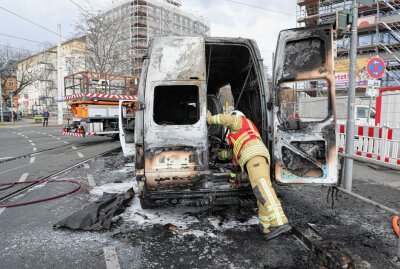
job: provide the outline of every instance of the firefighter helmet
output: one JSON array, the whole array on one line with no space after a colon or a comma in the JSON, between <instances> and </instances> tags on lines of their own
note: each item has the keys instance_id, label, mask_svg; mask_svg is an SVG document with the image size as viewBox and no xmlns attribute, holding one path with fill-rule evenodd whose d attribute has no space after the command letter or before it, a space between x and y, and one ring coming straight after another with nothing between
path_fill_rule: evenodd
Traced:
<instances>
[{"instance_id":1,"label":"firefighter helmet","mask_svg":"<svg viewBox=\"0 0 400 269\"><path fill-rule=\"evenodd\" d=\"M238 110L235 110L231 112L231 115L236 115L245 117L244 113L242 113L242 112Z\"/></svg>"}]
</instances>

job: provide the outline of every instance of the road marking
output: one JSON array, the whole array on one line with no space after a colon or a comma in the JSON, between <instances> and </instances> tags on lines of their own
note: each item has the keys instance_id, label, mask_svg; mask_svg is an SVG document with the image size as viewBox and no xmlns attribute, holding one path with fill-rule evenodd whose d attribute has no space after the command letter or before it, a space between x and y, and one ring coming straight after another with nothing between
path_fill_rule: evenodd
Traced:
<instances>
[{"instance_id":1,"label":"road marking","mask_svg":"<svg viewBox=\"0 0 400 269\"><path fill-rule=\"evenodd\" d=\"M57 138L55 139L60 140L62 138Z\"/></svg>"},{"instance_id":2,"label":"road marking","mask_svg":"<svg viewBox=\"0 0 400 269\"><path fill-rule=\"evenodd\" d=\"M70 143L66 141L62 141L64 142L63 143L68 144Z\"/></svg>"},{"instance_id":3,"label":"road marking","mask_svg":"<svg viewBox=\"0 0 400 269\"><path fill-rule=\"evenodd\" d=\"M17 181L20 182L24 182L27 178L29 174L30 173L23 173L19 180Z\"/></svg>"},{"instance_id":4,"label":"road marking","mask_svg":"<svg viewBox=\"0 0 400 269\"><path fill-rule=\"evenodd\" d=\"M46 135L48 133L43 133L41 134Z\"/></svg>"},{"instance_id":5,"label":"road marking","mask_svg":"<svg viewBox=\"0 0 400 269\"><path fill-rule=\"evenodd\" d=\"M35 143L29 143L33 146L35 146Z\"/></svg>"},{"instance_id":6,"label":"road marking","mask_svg":"<svg viewBox=\"0 0 400 269\"><path fill-rule=\"evenodd\" d=\"M0 157L0 160L13 158L15 157Z\"/></svg>"},{"instance_id":7,"label":"road marking","mask_svg":"<svg viewBox=\"0 0 400 269\"><path fill-rule=\"evenodd\" d=\"M32 143L32 140L28 140L28 142Z\"/></svg>"},{"instance_id":8,"label":"road marking","mask_svg":"<svg viewBox=\"0 0 400 269\"><path fill-rule=\"evenodd\" d=\"M0 208L0 215L4 212L6 208Z\"/></svg>"},{"instance_id":9,"label":"road marking","mask_svg":"<svg viewBox=\"0 0 400 269\"><path fill-rule=\"evenodd\" d=\"M85 163L84 162L84 167L85 169L89 169L90 168L89 164Z\"/></svg>"},{"instance_id":10,"label":"road marking","mask_svg":"<svg viewBox=\"0 0 400 269\"><path fill-rule=\"evenodd\" d=\"M12 133L16 133L14 130Z\"/></svg>"},{"instance_id":11,"label":"road marking","mask_svg":"<svg viewBox=\"0 0 400 269\"><path fill-rule=\"evenodd\" d=\"M31 163L33 163L35 161L35 157L31 157L30 162Z\"/></svg>"},{"instance_id":12,"label":"road marking","mask_svg":"<svg viewBox=\"0 0 400 269\"><path fill-rule=\"evenodd\" d=\"M52 135L51 134L47 135L51 137Z\"/></svg>"},{"instance_id":13,"label":"road marking","mask_svg":"<svg viewBox=\"0 0 400 269\"><path fill-rule=\"evenodd\" d=\"M17 133L19 135L23 135L21 133Z\"/></svg>"},{"instance_id":14,"label":"road marking","mask_svg":"<svg viewBox=\"0 0 400 269\"><path fill-rule=\"evenodd\" d=\"M104 256L106 263L106 268L109 269L119 269L121 268L119 263L117 254L115 248L116 247L104 247L103 250Z\"/></svg>"},{"instance_id":15,"label":"road marking","mask_svg":"<svg viewBox=\"0 0 400 269\"><path fill-rule=\"evenodd\" d=\"M96 183L95 182L92 174L87 174L87 177L89 185L92 187L96 186Z\"/></svg>"},{"instance_id":16,"label":"road marking","mask_svg":"<svg viewBox=\"0 0 400 269\"><path fill-rule=\"evenodd\" d=\"M85 157L84 156L81 152L77 152L77 155L81 158Z\"/></svg>"},{"instance_id":17,"label":"road marking","mask_svg":"<svg viewBox=\"0 0 400 269\"><path fill-rule=\"evenodd\" d=\"M70 147L74 150L78 149L74 146L72 146Z\"/></svg>"},{"instance_id":18,"label":"road marking","mask_svg":"<svg viewBox=\"0 0 400 269\"><path fill-rule=\"evenodd\" d=\"M34 147L33 150L33 152L36 152L37 150L38 149Z\"/></svg>"}]
</instances>

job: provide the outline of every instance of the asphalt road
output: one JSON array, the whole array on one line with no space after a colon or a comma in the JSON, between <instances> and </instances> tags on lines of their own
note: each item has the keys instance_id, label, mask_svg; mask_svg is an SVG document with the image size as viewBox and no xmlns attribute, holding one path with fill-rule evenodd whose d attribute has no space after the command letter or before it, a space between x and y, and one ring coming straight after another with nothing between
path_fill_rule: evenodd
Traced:
<instances>
[{"instance_id":1,"label":"asphalt road","mask_svg":"<svg viewBox=\"0 0 400 269\"><path fill-rule=\"evenodd\" d=\"M100 197L103 192L123 192L130 188L138 188L134 179L132 159L123 158L121 151L117 149L105 155L97 157L75 168L59 174L56 179L74 179L82 182L82 187L77 193L55 200L23 207L0 209L0 268L201 268L323 268L322 263L290 233L267 243L257 234L257 220L254 208L229 206L195 208L173 207L141 210L137 196L129 208L119 217L115 218L110 230L93 232L75 231L53 228L53 224L90 204ZM342 250L366 262L365 268L400 268L400 264L395 262L397 241L390 226L391 215L340 193L332 206L331 201L327 202L328 187L316 186L277 186L277 191L292 224L299 228L311 228L326 240L327 247L332 250ZM0 150L2 158L33 154L33 142L38 152L34 161L30 162L32 155L0 164L0 182L19 180L24 173L29 173L27 179L44 177L110 149L118 147L118 143L102 137L83 138L62 137L57 128L5 129L0 127ZM354 191L395 209L400 209L400 174L382 170L355 163ZM51 183L38 185L6 202L22 202L70 190L73 186L66 184ZM175 229L167 228L166 224L176 225Z\"/></svg>"},{"instance_id":2,"label":"asphalt road","mask_svg":"<svg viewBox=\"0 0 400 269\"><path fill-rule=\"evenodd\" d=\"M61 131L59 127L32 127L26 128L21 127L17 128L0 128L0 183L41 179L64 169L72 165L111 149L119 147L119 142L106 137L93 136L84 138L76 137L62 136ZM14 191L10 189L1 193L0 198L8 192Z\"/></svg>"}]
</instances>

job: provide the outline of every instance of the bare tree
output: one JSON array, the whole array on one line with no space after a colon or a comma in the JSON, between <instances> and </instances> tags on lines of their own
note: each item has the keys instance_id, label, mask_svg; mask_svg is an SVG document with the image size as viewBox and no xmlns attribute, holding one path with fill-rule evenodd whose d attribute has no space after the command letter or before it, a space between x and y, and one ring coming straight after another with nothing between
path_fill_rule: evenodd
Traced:
<instances>
[{"instance_id":1,"label":"bare tree","mask_svg":"<svg viewBox=\"0 0 400 269\"><path fill-rule=\"evenodd\" d=\"M83 8L79 20L75 25L75 30L78 35L86 35L86 56L85 54L86 69L90 71L106 73L114 73L122 75L130 75L132 62L130 36L125 33L130 31L129 24L125 23L123 19L129 19L129 16L124 18L120 15L117 19L112 17L112 13L108 14L98 14Z\"/></svg>"},{"instance_id":2,"label":"bare tree","mask_svg":"<svg viewBox=\"0 0 400 269\"><path fill-rule=\"evenodd\" d=\"M34 62L30 51L21 49L15 49L8 46L0 46L0 63L1 85L4 90L6 79L12 77L16 78L16 90L12 93L15 95L19 94L23 89L37 81L40 77L40 72L33 68ZM3 96L5 100L10 100L10 93L3 91ZM23 60L23 64L19 63Z\"/></svg>"}]
</instances>

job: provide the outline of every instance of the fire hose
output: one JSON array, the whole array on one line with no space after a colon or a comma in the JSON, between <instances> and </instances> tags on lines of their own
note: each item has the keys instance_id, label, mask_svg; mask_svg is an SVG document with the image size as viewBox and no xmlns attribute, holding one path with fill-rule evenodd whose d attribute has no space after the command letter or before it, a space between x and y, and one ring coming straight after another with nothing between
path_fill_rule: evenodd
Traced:
<instances>
[{"instance_id":1,"label":"fire hose","mask_svg":"<svg viewBox=\"0 0 400 269\"><path fill-rule=\"evenodd\" d=\"M67 195L71 194L79 190L81 186L81 182L74 180L29 180L31 181L17 182L12 182L0 183L0 187L2 186L6 186L5 188L1 188L0 191L3 190L10 188L16 185L23 184L28 184L49 183L71 183L76 185L75 188L70 191L65 192L52 196L50 196L33 200L25 202L16 203L10 204L0 205L0 208L5 208L23 206L52 200L63 197Z\"/></svg>"}]
</instances>

